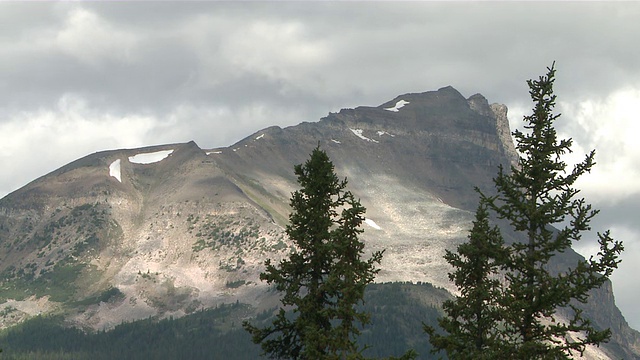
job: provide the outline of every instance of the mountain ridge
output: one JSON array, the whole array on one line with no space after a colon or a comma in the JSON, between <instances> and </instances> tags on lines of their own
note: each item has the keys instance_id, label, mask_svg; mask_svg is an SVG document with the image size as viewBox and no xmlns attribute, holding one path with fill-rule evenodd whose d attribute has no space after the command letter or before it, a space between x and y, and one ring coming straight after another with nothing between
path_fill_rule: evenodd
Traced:
<instances>
[{"instance_id":1,"label":"mountain ridge","mask_svg":"<svg viewBox=\"0 0 640 360\"><path fill-rule=\"evenodd\" d=\"M313 148L320 145L334 162L338 176L349 178L348 187L367 209L363 238L369 251L386 250L377 282L401 281L426 282L456 292L447 275L449 268L442 256L466 238L478 199L474 186L490 193L498 164L511 166L517 157L510 134L506 105L490 104L480 93L466 98L451 86L431 92L403 94L378 106L343 109L318 120L284 128L267 127L227 147L203 149L193 142L104 151L85 156L33 181L0 200L0 299L4 300L3 327L38 313L63 312L70 323L83 328L108 329L124 321L154 317L180 316L223 303L244 302L263 310L277 305L277 296L258 279L266 256L277 262L293 248L283 231L288 217L290 195L297 187L292 165L304 162ZM604 307L611 316L597 320L604 325L618 328L613 337L628 354L640 355L638 333L629 328L614 304L610 286L593 296L599 302L591 312ZM144 165L130 161L137 155L171 151L165 158ZM111 165L118 161L118 176L113 175Z\"/></svg>"}]
</instances>

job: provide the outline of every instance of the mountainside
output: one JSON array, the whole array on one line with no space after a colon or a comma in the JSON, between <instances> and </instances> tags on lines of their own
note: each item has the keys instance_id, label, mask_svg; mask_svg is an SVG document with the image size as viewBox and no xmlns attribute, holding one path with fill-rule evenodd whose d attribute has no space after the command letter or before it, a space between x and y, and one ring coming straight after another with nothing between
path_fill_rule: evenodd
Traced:
<instances>
[{"instance_id":1,"label":"mountainside","mask_svg":"<svg viewBox=\"0 0 640 360\"><path fill-rule=\"evenodd\" d=\"M178 318L168 318L160 320L148 319L122 324L109 331L84 333L76 328L64 327L61 317L35 317L0 333L0 345L3 359L57 359L89 360L136 359L173 360L178 359L201 360L258 359L262 349L251 342L250 335L239 325L253 310L249 305L237 303L218 306ZM438 304L451 296L445 290L433 288L430 284L387 283L370 285L366 288L364 310L371 315L371 322L357 339L361 347L368 346L363 354L369 358L386 358L390 356L399 356L411 348L420 354L419 359L438 359L430 354L431 347L424 334L415 330L422 328L422 322L434 324L441 313ZM272 310L257 313L253 322L268 324L271 320Z\"/></svg>"},{"instance_id":2,"label":"mountainside","mask_svg":"<svg viewBox=\"0 0 640 360\"><path fill-rule=\"evenodd\" d=\"M304 123L288 128L271 127L258 132L227 148L201 149L194 142L103 152L89 155L40 178L0 200L0 322L5 328L39 313L62 313L68 324L88 329L110 329L122 322L153 317L178 317L224 303L240 302L249 304L259 311L277 306L277 296L258 279L265 258L280 259L293 248L284 233L290 195L297 187L292 165L304 162L313 148L320 145L335 163L337 175L349 178L348 187L367 209L363 238L369 251L386 249L377 282L401 281L426 282L453 291L447 276L449 269L442 256L466 238L477 202L474 186L490 192L498 164L509 165L517 159L508 124L506 106L488 103L479 93L467 99L450 86L432 92L402 95L377 107L360 107L333 113L315 123ZM614 339L605 350L617 357L633 358L640 356L640 335L628 325L614 303L610 285L596 292L586 310L598 325L612 328ZM574 252L562 255L557 264L560 269L580 257ZM509 241L517 241L517 235L510 234Z\"/></svg>"}]
</instances>

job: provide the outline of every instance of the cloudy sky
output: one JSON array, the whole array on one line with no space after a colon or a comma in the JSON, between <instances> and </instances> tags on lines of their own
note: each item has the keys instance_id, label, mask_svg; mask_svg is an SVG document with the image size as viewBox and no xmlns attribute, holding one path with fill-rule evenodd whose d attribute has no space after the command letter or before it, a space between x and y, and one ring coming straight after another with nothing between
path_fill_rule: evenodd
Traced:
<instances>
[{"instance_id":1,"label":"cloudy sky","mask_svg":"<svg viewBox=\"0 0 640 360\"><path fill-rule=\"evenodd\" d=\"M556 124L561 135L574 138L576 155L596 148L598 164L593 172L581 181L582 194L602 211L593 228L599 230L611 229L614 237L625 242L626 249L620 269L613 277L616 300L631 325L640 330L640 309L636 306L640 290L636 274L640 273L640 145L640 52L636 44L640 34L640 2L524 3L490 2L333 2L325 3L293 2L252 2L230 3L210 2L0 3L0 197L83 155L102 150L195 140L203 148L229 145L258 130L271 125L288 126L304 121L316 121L331 111L362 105L376 106L402 93L430 91L450 84L467 97L480 92L490 101L508 105L512 128L519 127L521 119L531 108L526 80L545 73L545 68L556 60L558 109L563 115ZM594 247L587 240L578 249L587 255Z\"/></svg>"}]
</instances>

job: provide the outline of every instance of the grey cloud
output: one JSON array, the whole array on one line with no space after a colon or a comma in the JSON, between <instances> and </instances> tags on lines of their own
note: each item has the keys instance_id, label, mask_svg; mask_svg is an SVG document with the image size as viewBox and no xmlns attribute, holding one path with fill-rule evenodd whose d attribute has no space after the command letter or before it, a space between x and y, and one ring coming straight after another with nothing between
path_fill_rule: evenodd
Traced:
<instances>
[{"instance_id":1,"label":"grey cloud","mask_svg":"<svg viewBox=\"0 0 640 360\"><path fill-rule=\"evenodd\" d=\"M589 12L590 4L570 5L554 4L552 12L545 6L533 4L456 4L447 6L432 3L370 4L366 7L350 3L315 4L191 3L186 5L167 3L92 3L80 6L96 12L106 23L141 36L130 63L106 62L102 68L96 69L55 51L18 56L5 72L10 73L2 97L17 100L22 107L32 101L55 100L56 91L63 90L88 94L112 107L125 105L129 110L165 107L196 99L207 93L224 93L223 100L246 98L253 86L249 79L266 75L255 69L246 69L230 60L224 52L225 42L255 22L268 21L272 23L297 22L304 26L304 42L325 44L329 52L317 65L299 69L283 69L288 74L270 79L271 87L260 94L261 98L295 98L295 93L306 92L312 96L311 101L352 104L351 96L368 103L381 102L402 92L430 90L451 84L467 96L480 91L491 101L507 103L526 97L524 80L538 74L555 59L562 70L557 87L568 96L580 92L601 90L602 86L616 87L622 81L634 81L630 66L637 62L637 56L624 42L632 43L638 25L628 25L625 29L605 21L594 28L595 16L605 16L614 11L601 4L604 14ZM200 28L187 26L198 21L223 23ZM230 92L224 87L237 80L244 88L236 84L237 92ZM18 83L25 91L15 93L8 90ZM80 5L65 5L67 13ZM267 82L262 81L256 86L263 88Z\"/></svg>"},{"instance_id":2,"label":"grey cloud","mask_svg":"<svg viewBox=\"0 0 640 360\"><path fill-rule=\"evenodd\" d=\"M556 93L565 101L576 101L594 94L604 94L624 86L636 86L640 81L639 54L632 45L640 32L640 25L635 20L640 12L640 4L580 3L433 3L429 2L375 3L364 4L347 2L309 3L146 2L112 3L70 3L1 4L0 18L8 29L0 34L0 107L3 111L0 121L6 121L12 112L53 108L65 93L80 96L96 111L118 116L137 114L151 115L160 119L182 106L204 109L226 107L233 109L259 105L276 109L295 108L299 117L292 116L281 122L314 121L328 112L359 105L377 105L402 93L427 91L451 84L467 97L479 91L491 101L529 108L525 80L537 76L555 59L559 70ZM70 26L70 18L78 9L94 14L100 25L131 36L133 46L125 51L126 58L100 56L110 48L88 48L85 60L55 44L58 35ZM199 134L200 121L185 121L173 127L176 134ZM300 60L286 55L298 55L300 49L312 51L311 58ZM269 30L282 31L281 38L269 39ZM265 35L251 28L263 24ZM230 138L209 140L213 144Z\"/></svg>"},{"instance_id":3,"label":"grey cloud","mask_svg":"<svg viewBox=\"0 0 640 360\"><path fill-rule=\"evenodd\" d=\"M598 227L603 228L607 225L610 226L620 226L634 229L640 234L640 206L640 194L633 194L619 201L612 203L602 201L594 204L594 207L600 210L600 215L599 213L594 222Z\"/></svg>"},{"instance_id":4,"label":"grey cloud","mask_svg":"<svg viewBox=\"0 0 640 360\"><path fill-rule=\"evenodd\" d=\"M19 134L4 134L4 153L0 155L0 165L11 174L0 178L0 191L9 191L80 156L109 148L195 140L202 147L226 146L268 125L288 126L304 121L315 121L329 112L360 105L378 105L402 93L430 91L450 84L466 96L481 92L489 101L507 104L514 114L531 109L526 80L540 75L555 59L558 70L556 93L561 101L573 103L592 98L603 98L620 88L640 88L640 53L635 49L640 30L640 3L632 2L514 2L153 2L74 2L0 3L0 126ZM638 196L634 195L620 203L605 205L597 224L624 226L640 234L635 218ZM561 129L585 146L593 144L593 136L568 116L560 123ZM48 123L60 138L53 139L33 130L21 131L17 120ZM77 99L85 107L66 109L59 106L65 98ZM51 155L44 158L32 149L33 140L48 148ZM73 15L84 14L91 21L73 23ZM101 132L79 134L87 128L99 128ZM66 126L53 126L63 118Z\"/></svg>"}]
</instances>

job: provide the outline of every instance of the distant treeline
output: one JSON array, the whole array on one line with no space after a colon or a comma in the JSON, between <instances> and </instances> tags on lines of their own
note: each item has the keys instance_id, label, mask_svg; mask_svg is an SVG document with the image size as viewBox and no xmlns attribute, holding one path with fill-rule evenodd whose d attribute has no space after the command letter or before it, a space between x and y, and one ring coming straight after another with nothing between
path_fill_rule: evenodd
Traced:
<instances>
[{"instance_id":1,"label":"distant treeline","mask_svg":"<svg viewBox=\"0 0 640 360\"><path fill-rule=\"evenodd\" d=\"M38 316L0 333L0 346L3 350L1 357L5 359L72 359L76 360L123 359L260 359L261 347L252 343L248 333L242 329L241 322L252 309L248 304L235 303L204 310L178 319L171 318L160 320L149 319L122 324L108 331L86 333L78 329L64 326L62 317ZM364 329L359 339L360 344L370 346L364 353L367 357L380 358L388 356L401 356L409 347L419 352L419 359L438 358L430 354L430 345L427 337L422 331L422 322L436 326L441 311L436 304L445 294L444 290L435 288L429 284L389 283L370 285L367 290L364 309L372 315L372 323ZM255 322L268 321L272 313L268 311L257 315Z\"/></svg>"}]
</instances>

